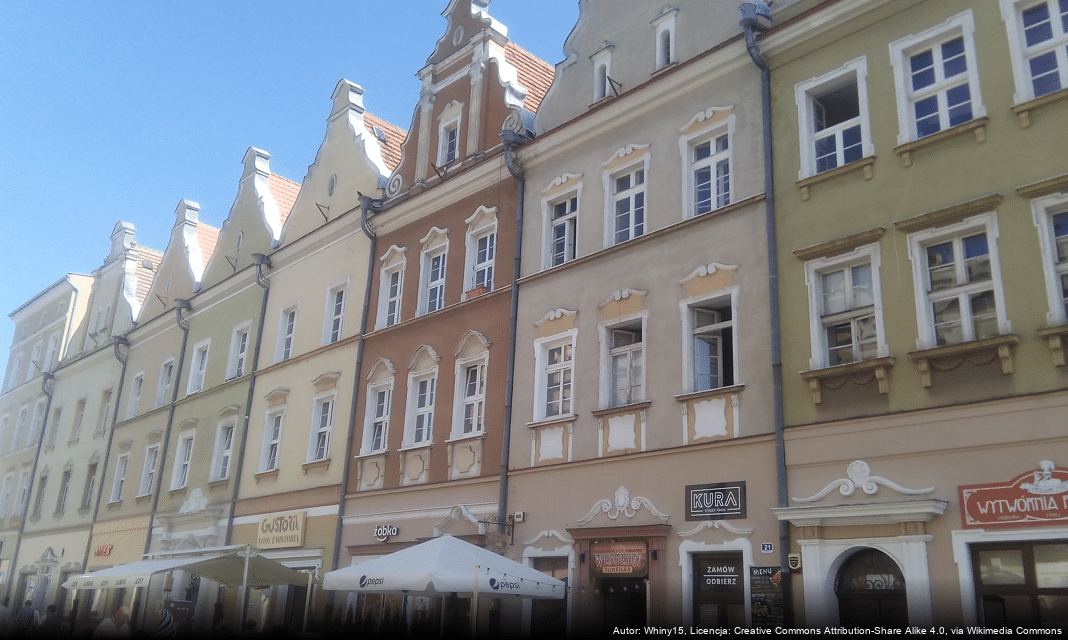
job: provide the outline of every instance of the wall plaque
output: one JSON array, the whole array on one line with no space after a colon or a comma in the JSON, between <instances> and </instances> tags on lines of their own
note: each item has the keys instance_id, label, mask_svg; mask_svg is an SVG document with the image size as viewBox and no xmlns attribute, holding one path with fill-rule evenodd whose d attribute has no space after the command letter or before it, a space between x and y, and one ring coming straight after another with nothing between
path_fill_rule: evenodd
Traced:
<instances>
[{"instance_id":1,"label":"wall plaque","mask_svg":"<svg viewBox=\"0 0 1068 640\"><path fill-rule=\"evenodd\" d=\"M306 520L306 511L301 510L261 516L257 530L256 546L262 549L293 547L303 546Z\"/></svg>"}]
</instances>

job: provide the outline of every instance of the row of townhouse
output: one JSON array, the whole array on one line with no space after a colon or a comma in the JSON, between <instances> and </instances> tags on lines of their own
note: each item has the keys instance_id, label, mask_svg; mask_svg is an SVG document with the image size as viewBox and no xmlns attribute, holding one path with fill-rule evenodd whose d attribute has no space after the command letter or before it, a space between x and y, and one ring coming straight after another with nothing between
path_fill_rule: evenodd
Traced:
<instances>
[{"instance_id":1,"label":"row of townhouse","mask_svg":"<svg viewBox=\"0 0 1068 640\"><path fill-rule=\"evenodd\" d=\"M317 576L448 532L569 582L564 601L504 601L473 623L508 634L597 633L623 626L1063 626L1068 610L1067 395L1068 195L1063 140L1068 107L1068 4L1063 0L794 0L741 7L684 0L665 5L584 0L555 72L510 41L483 1L451 0L443 13L448 25L420 73L421 94L408 134L364 113L359 86L339 82L323 143L301 186L270 174L267 153L250 148L234 205L221 231L198 222L196 204L180 202L171 243L162 256L135 246L129 226L116 226L111 254L93 281L63 280L20 309L3 400L3 568L10 595L71 604L63 576L139 560L143 555L251 543L269 557ZM414 596L325 593L309 584L252 591L245 614L259 629L330 619L377 632L462 615L463 603ZM199 628L238 620L238 594L177 570L143 594L100 590L82 608L100 616L120 602L186 601ZM74 340L63 339L46 385L24 368L57 327L31 316L62 301ZM79 283L94 296L80 308ZM270 535L284 521L293 535Z\"/></svg>"}]
</instances>

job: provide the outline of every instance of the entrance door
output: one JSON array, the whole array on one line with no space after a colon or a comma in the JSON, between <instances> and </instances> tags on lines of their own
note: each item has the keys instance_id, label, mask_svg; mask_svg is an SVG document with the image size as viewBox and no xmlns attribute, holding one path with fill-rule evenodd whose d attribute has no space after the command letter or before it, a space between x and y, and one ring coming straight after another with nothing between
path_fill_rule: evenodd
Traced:
<instances>
[{"instance_id":1,"label":"entrance door","mask_svg":"<svg viewBox=\"0 0 1068 640\"><path fill-rule=\"evenodd\" d=\"M895 561L884 553L875 549L866 549L854 553L842 567L837 576L835 591L838 598L840 624L844 626L865 626L902 627L908 624L907 602L903 576Z\"/></svg>"},{"instance_id":2,"label":"entrance door","mask_svg":"<svg viewBox=\"0 0 1068 640\"><path fill-rule=\"evenodd\" d=\"M976 582L976 593L979 600L980 623L987 627L1018 626L1050 628L1068 628L1068 543L1062 540L976 545L972 548L973 572Z\"/></svg>"},{"instance_id":3,"label":"entrance door","mask_svg":"<svg viewBox=\"0 0 1068 640\"><path fill-rule=\"evenodd\" d=\"M603 611L603 629L611 629L617 627L639 628L645 626L646 622L647 594L647 587L645 578L601 578L600 583L600 589L602 594L604 606Z\"/></svg>"},{"instance_id":4,"label":"entrance door","mask_svg":"<svg viewBox=\"0 0 1068 640\"><path fill-rule=\"evenodd\" d=\"M714 627L724 628L738 626L746 626L744 597L745 593L744 570L741 553L715 553L693 555L693 626L709 628Z\"/></svg>"},{"instance_id":5,"label":"entrance door","mask_svg":"<svg viewBox=\"0 0 1068 640\"><path fill-rule=\"evenodd\" d=\"M531 637L562 637L566 635L567 629L567 597L559 599L532 599L531 604ZM568 557L542 557L534 558L533 568L567 583L568 577Z\"/></svg>"}]
</instances>

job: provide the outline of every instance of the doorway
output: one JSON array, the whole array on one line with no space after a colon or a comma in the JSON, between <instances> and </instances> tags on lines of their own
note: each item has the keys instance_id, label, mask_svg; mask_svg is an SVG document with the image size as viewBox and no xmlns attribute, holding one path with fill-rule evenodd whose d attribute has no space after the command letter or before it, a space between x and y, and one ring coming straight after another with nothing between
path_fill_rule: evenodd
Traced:
<instances>
[{"instance_id":1,"label":"doorway","mask_svg":"<svg viewBox=\"0 0 1068 640\"><path fill-rule=\"evenodd\" d=\"M729 553L694 554L693 559L693 623L695 627L712 628L725 628L739 626L746 626L745 609L745 583L742 553Z\"/></svg>"},{"instance_id":2,"label":"doorway","mask_svg":"<svg viewBox=\"0 0 1068 640\"><path fill-rule=\"evenodd\" d=\"M908 616L905 583L901 570L893 559L879 550L869 548L858 551L848 558L839 571L835 585L835 593L838 599L840 624L844 626L863 626L902 627L908 625Z\"/></svg>"}]
</instances>

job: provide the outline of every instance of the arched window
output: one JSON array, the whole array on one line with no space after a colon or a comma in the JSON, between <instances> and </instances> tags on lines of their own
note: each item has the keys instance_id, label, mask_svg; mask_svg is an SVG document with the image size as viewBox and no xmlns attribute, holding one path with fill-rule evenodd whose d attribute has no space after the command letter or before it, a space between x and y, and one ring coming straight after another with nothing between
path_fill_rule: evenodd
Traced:
<instances>
[{"instance_id":1,"label":"arched window","mask_svg":"<svg viewBox=\"0 0 1068 640\"><path fill-rule=\"evenodd\" d=\"M898 627L908 625L905 583L901 570L891 557L878 550L869 548L856 552L844 563L837 576L835 590L839 603L840 624L844 626L852 625Z\"/></svg>"}]
</instances>

